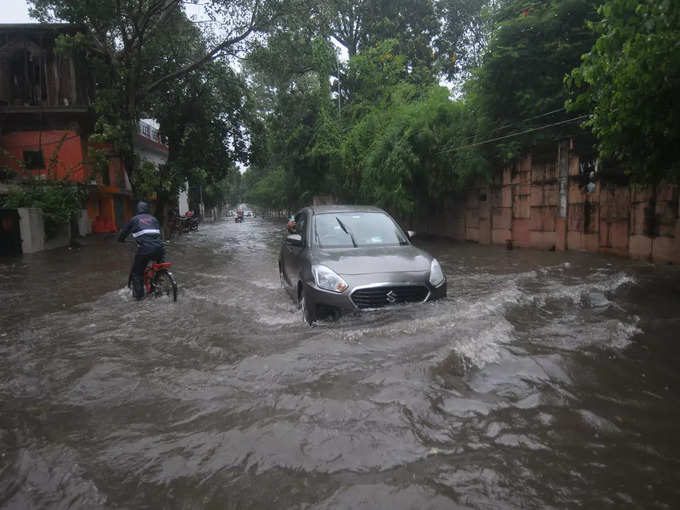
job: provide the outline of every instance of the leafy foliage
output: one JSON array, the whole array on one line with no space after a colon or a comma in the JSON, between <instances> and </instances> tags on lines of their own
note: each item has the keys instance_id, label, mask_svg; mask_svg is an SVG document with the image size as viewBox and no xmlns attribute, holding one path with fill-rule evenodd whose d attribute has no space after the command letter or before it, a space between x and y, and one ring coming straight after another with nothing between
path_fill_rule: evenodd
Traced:
<instances>
[{"instance_id":1,"label":"leafy foliage","mask_svg":"<svg viewBox=\"0 0 680 510\"><path fill-rule=\"evenodd\" d=\"M339 65L318 37L302 42L291 60L284 58L293 33L323 31L317 24L276 35L251 56L251 82L259 92L266 89L263 81L276 85L260 98L260 120L251 124L257 134L251 141L259 162L247 171L248 200L264 205L276 204L284 209L307 204L316 194L329 194L350 202L378 203L402 214L412 214L456 189L475 175L486 172L487 162L481 151L446 153L445 149L452 144L472 139L477 125L466 102L451 102L447 89L437 86L437 58L434 36L441 28L436 13L439 7L434 4L404 0L397 2L352 3L337 1L325 3L331 35L344 44L354 45L348 65ZM337 78L330 92L327 85L333 72Z\"/></svg>"},{"instance_id":2,"label":"leafy foliage","mask_svg":"<svg viewBox=\"0 0 680 510\"><path fill-rule=\"evenodd\" d=\"M46 179L25 178L25 163L4 149L0 147L0 160L10 161L22 172L18 174L8 166L5 172L9 177L24 175L21 186L5 195L0 195L0 207L12 209L24 207L42 208L46 239L52 239L66 223L79 214L86 198L86 191L81 185L57 178L58 155L67 135L64 135L48 158Z\"/></svg>"},{"instance_id":3,"label":"leafy foliage","mask_svg":"<svg viewBox=\"0 0 680 510\"><path fill-rule=\"evenodd\" d=\"M449 101L447 88L433 87L415 101L395 102L389 110L376 109L365 117L349 134L343 154L346 165L346 189L353 191L345 198L359 197L366 202L379 204L401 214L412 215L442 203L450 193L458 191L473 178L488 171L488 162L480 151L448 152L450 145L462 144L474 136L473 129L474 123L470 117L470 108L463 102Z\"/></svg>"},{"instance_id":4,"label":"leafy foliage","mask_svg":"<svg viewBox=\"0 0 680 510\"><path fill-rule=\"evenodd\" d=\"M280 210L286 210L290 207L289 197L285 195L282 191L288 189L287 181L287 177L282 167L276 167L274 170L268 173L262 178L256 181L250 188L246 197L248 201L260 205L269 209Z\"/></svg>"},{"instance_id":5,"label":"leafy foliage","mask_svg":"<svg viewBox=\"0 0 680 510\"><path fill-rule=\"evenodd\" d=\"M474 72L474 77L467 85L468 94L490 129L484 134L485 138L501 137L505 134L518 132L537 126L566 120L567 116L563 111L564 102L569 96L563 81L565 76L580 63L581 55L590 49L595 38L586 25L597 17L596 10L599 0L543 0L529 3L523 0L503 0L489 13L492 31L481 67ZM503 160L511 160L518 157L535 143L543 139L552 140L574 132L573 124L564 128L542 131L495 144L497 157Z\"/></svg>"},{"instance_id":6,"label":"leafy foliage","mask_svg":"<svg viewBox=\"0 0 680 510\"><path fill-rule=\"evenodd\" d=\"M45 234L47 239L54 237L64 225L68 223L73 217L79 214L86 196L85 189L73 183L43 181L34 182L32 186L23 188L5 195L1 207L13 209L23 207L34 207L42 209L45 226Z\"/></svg>"},{"instance_id":7,"label":"leafy foliage","mask_svg":"<svg viewBox=\"0 0 680 510\"><path fill-rule=\"evenodd\" d=\"M178 3L136 0L76 2L72 0L32 0L37 12L92 25L92 33L61 41L65 52L86 48L95 55L99 85L97 134L104 140L113 140L124 154L141 111L158 119L171 148L168 164L155 169L140 166L132 180L140 192L170 197L186 180L210 202L247 200L283 210L309 203L315 194L331 194L346 201L378 203L401 214L413 214L441 203L473 179L486 177L494 166L517 158L540 143L580 133L576 120L590 114L587 126L598 139L601 155L623 161L640 180L656 180L679 168L671 149L679 140L677 110L670 108L679 84L679 6L670 0L375 0L323 0L311 3L300 0L212 0L207 3L214 12L229 12L231 38L217 40L215 34L201 30L187 19ZM240 75L216 56L223 50L242 51L245 40L251 43ZM467 82L454 98L438 82L443 78ZM335 46L346 49L350 60L342 63ZM249 165L243 177L236 169L236 162ZM142 36L136 26L142 19L149 23Z\"/></svg>"},{"instance_id":8,"label":"leafy foliage","mask_svg":"<svg viewBox=\"0 0 680 510\"><path fill-rule=\"evenodd\" d=\"M95 108L98 115L93 142L112 142L120 154L131 178L136 168L133 145L138 119L153 108L154 92L161 96L171 87L180 83L185 76L207 64L225 52L240 52L254 33L269 26L270 21L276 17L281 3L273 0L214 0L203 4L214 19L220 19L220 35L208 34L205 38L187 18L179 1L123 0L112 2L105 0L31 0L33 16L42 21L62 20L88 27L87 33L74 36L60 36L59 51L87 51L97 80L97 94Z\"/></svg>"},{"instance_id":9,"label":"leafy foliage","mask_svg":"<svg viewBox=\"0 0 680 510\"><path fill-rule=\"evenodd\" d=\"M442 21L441 30L439 36L435 38L433 44L436 49L435 54L439 66L448 79L455 80L466 76L473 69L479 66L481 62L482 53L485 47L489 20L481 14L490 2L487 0L442 0L437 3L437 14Z\"/></svg>"},{"instance_id":10,"label":"leafy foliage","mask_svg":"<svg viewBox=\"0 0 680 510\"><path fill-rule=\"evenodd\" d=\"M680 142L680 110L673 106L680 95L680 3L669 0L607 0L600 9L602 20L591 25L598 37L592 49L583 57L583 61L567 80L577 95L569 105L570 110L593 112L585 124L598 139L598 148L603 157L619 161L628 169L634 179L641 182L657 182L661 179L680 176L680 163L675 152Z\"/></svg>"},{"instance_id":11,"label":"leafy foliage","mask_svg":"<svg viewBox=\"0 0 680 510\"><path fill-rule=\"evenodd\" d=\"M165 198L169 198L188 181L191 186L212 186L212 190L223 190L227 194L226 179L230 173L237 172L235 162L247 162L246 132L241 128L248 113L245 102L244 85L232 70L221 62L216 60L187 76L183 81L169 88L168 92L157 97L151 110L161 126L161 133L168 139L169 151L168 163L159 167L156 172L159 180L157 190Z\"/></svg>"}]
</instances>

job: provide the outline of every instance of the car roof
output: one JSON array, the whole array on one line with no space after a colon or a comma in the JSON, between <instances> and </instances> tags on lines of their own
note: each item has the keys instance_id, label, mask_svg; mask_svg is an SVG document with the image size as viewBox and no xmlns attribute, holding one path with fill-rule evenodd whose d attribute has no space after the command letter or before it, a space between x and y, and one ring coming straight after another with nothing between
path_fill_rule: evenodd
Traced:
<instances>
[{"instance_id":1,"label":"car roof","mask_svg":"<svg viewBox=\"0 0 680 510\"><path fill-rule=\"evenodd\" d=\"M386 213L382 209L372 206L350 205L319 205L315 206L311 206L310 208L315 215L318 214L337 213L346 212L373 212Z\"/></svg>"}]
</instances>

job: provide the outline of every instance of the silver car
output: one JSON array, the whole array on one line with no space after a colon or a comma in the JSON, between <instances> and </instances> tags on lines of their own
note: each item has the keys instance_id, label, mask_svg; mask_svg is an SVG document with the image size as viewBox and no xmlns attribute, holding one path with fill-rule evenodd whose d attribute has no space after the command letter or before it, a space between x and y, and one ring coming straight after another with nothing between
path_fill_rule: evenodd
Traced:
<instances>
[{"instance_id":1,"label":"silver car","mask_svg":"<svg viewBox=\"0 0 680 510\"><path fill-rule=\"evenodd\" d=\"M386 211L373 207L335 205L337 206L314 206L303 209L295 215L295 229L284 238L280 251L279 270L282 285L297 302L305 321L310 324L320 317L341 312L369 310L402 303L424 302L446 296L446 278L438 261L426 252L412 245L410 239L414 234L407 235Z\"/></svg>"}]
</instances>

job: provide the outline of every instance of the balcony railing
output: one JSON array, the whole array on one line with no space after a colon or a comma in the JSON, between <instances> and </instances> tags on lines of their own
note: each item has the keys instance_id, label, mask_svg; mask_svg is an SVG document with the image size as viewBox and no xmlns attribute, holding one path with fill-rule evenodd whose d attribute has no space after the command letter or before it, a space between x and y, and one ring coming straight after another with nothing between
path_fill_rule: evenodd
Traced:
<instances>
[{"instance_id":1,"label":"balcony railing","mask_svg":"<svg viewBox=\"0 0 680 510\"><path fill-rule=\"evenodd\" d=\"M155 129L152 125L148 123L143 121L139 121L138 126L139 132L143 137L163 145L167 145L167 140L160 136L159 130Z\"/></svg>"}]
</instances>

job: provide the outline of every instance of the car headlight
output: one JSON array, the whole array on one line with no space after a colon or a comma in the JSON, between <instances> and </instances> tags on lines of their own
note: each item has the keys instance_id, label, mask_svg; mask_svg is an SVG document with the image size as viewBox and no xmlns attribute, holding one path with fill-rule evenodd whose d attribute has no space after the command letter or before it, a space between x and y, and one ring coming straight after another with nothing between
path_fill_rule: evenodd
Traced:
<instances>
[{"instance_id":1,"label":"car headlight","mask_svg":"<svg viewBox=\"0 0 680 510\"><path fill-rule=\"evenodd\" d=\"M440 286L444 282L445 278L441 267L439 263L436 259L433 259L431 263L429 280L430 284L436 287Z\"/></svg>"},{"instance_id":2,"label":"car headlight","mask_svg":"<svg viewBox=\"0 0 680 510\"><path fill-rule=\"evenodd\" d=\"M339 275L326 266L320 265L314 265L312 268L313 275L317 286L322 289L340 293L347 289L348 285Z\"/></svg>"}]
</instances>

